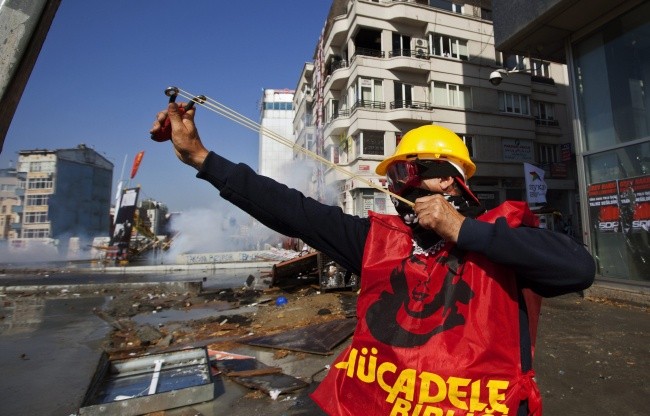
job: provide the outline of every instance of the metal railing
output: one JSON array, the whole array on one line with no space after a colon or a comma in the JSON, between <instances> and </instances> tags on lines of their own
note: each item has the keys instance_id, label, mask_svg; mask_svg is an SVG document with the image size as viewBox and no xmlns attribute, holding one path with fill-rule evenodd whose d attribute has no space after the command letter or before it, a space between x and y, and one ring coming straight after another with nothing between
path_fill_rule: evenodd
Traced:
<instances>
[{"instance_id":1,"label":"metal railing","mask_svg":"<svg viewBox=\"0 0 650 416\"><path fill-rule=\"evenodd\" d=\"M330 68L330 72L333 72L339 69L346 68L349 66L347 60L338 60L340 61L335 61L331 64Z\"/></svg>"},{"instance_id":2,"label":"metal railing","mask_svg":"<svg viewBox=\"0 0 650 416\"><path fill-rule=\"evenodd\" d=\"M535 119L535 124L541 126L552 126L556 127L560 125L558 120L549 119L545 119L537 117Z\"/></svg>"},{"instance_id":3,"label":"metal railing","mask_svg":"<svg viewBox=\"0 0 650 416\"><path fill-rule=\"evenodd\" d=\"M358 108L375 109L380 109L382 110L386 108L386 104L384 102L367 100L358 100L353 104L352 108L352 112L353 111Z\"/></svg>"},{"instance_id":4,"label":"metal railing","mask_svg":"<svg viewBox=\"0 0 650 416\"><path fill-rule=\"evenodd\" d=\"M351 112L352 111L345 109L347 110L339 110L332 115L332 120L340 118L346 118L350 116Z\"/></svg>"},{"instance_id":5,"label":"metal railing","mask_svg":"<svg viewBox=\"0 0 650 416\"><path fill-rule=\"evenodd\" d=\"M423 49L398 49L394 50L388 52L389 59L391 57L413 57L421 59L428 59L432 56Z\"/></svg>"},{"instance_id":6,"label":"metal railing","mask_svg":"<svg viewBox=\"0 0 650 416\"><path fill-rule=\"evenodd\" d=\"M384 56L385 55L383 51L374 49L364 48L357 48L355 52L355 56L366 56L383 58Z\"/></svg>"},{"instance_id":7,"label":"metal railing","mask_svg":"<svg viewBox=\"0 0 650 416\"><path fill-rule=\"evenodd\" d=\"M405 108L410 109L422 109L429 110L433 109L433 106L427 102L408 100L397 100L390 103L390 109L401 109Z\"/></svg>"}]
</instances>

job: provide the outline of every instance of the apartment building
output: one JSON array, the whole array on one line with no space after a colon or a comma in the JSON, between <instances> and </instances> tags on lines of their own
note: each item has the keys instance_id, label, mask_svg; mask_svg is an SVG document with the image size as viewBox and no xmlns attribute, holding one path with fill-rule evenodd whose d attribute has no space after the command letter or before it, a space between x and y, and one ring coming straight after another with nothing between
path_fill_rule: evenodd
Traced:
<instances>
[{"instance_id":1,"label":"apartment building","mask_svg":"<svg viewBox=\"0 0 650 416\"><path fill-rule=\"evenodd\" d=\"M13 212L13 206L19 204L19 200L15 193L19 183L16 173L16 170L12 168L0 169L0 240L6 241L8 238L13 237L13 233L11 231L11 225L14 221L15 214Z\"/></svg>"},{"instance_id":2,"label":"apartment building","mask_svg":"<svg viewBox=\"0 0 650 416\"><path fill-rule=\"evenodd\" d=\"M62 249L66 249L68 240L72 237L79 238L82 242L89 242L95 235L109 235L110 223L109 213L110 209L113 164L94 150L82 144L75 148L52 150L28 150L20 151L16 170L19 183L16 193L20 203L12 208L18 219L11 227L15 234L15 241L11 243L17 246L29 244L29 240L59 240Z\"/></svg>"},{"instance_id":3,"label":"apartment building","mask_svg":"<svg viewBox=\"0 0 650 416\"><path fill-rule=\"evenodd\" d=\"M293 121L293 101L294 91L287 89L264 89L261 106L261 127L259 141L259 158L258 173L285 183L289 177L287 166L293 159L293 152L290 147L276 140L274 136L286 140L289 144L294 144Z\"/></svg>"},{"instance_id":4,"label":"apartment building","mask_svg":"<svg viewBox=\"0 0 650 416\"><path fill-rule=\"evenodd\" d=\"M469 184L486 207L491 208L508 199L525 200L524 161L545 168L548 188L547 203L566 217L577 218L575 170L573 166L572 133L567 112L567 78L565 66L524 56L504 56L495 50L491 17L490 2L334 0L328 18L316 47L313 65L306 65L301 74L294 103L297 109L294 127L300 144L307 144L308 136L326 159L350 172L348 176L339 169L323 167L323 185L339 189L339 204L347 213L365 216L368 211L395 212L386 194L376 188L385 188L385 179L374 174L375 166L393 151L403 135L412 128L427 124L437 124L451 129L463 138L478 169ZM490 74L497 69L509 69L498 86L490 82ZM306 126L301 120L306 119L310 109L312 125Z\"/></svg>"}]
</instances>

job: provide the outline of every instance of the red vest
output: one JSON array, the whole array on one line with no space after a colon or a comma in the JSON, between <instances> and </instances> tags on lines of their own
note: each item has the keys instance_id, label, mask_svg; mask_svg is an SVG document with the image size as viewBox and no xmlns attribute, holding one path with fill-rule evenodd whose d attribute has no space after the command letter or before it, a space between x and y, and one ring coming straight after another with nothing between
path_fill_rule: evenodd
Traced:
<instances>
[{"instance_id":1,"label":"red vest","mask_svg":"<svg viewBox=\"0 0 650 416\"><path fill-rule=\"evenodd\" d=\"M532 414L541 414L541 404L532 371L523 374L521 366L518 292L514 274L508 268L491 262L481 254L459 251L453 243L447 243L434 255L415 254L410 230L399 217L370 213L371 225L365 247L362 272L362 286L357 305L358 324L350 346L337 358L323 381L311 397L330 415L372 416L441 416L516 415L521 400L528 399ZM507 202L477 219L494 223L498 217L505 217L511 227L536 224L537 219L523 202ZM540 299L537 295L526 298L530 317L531 338L534 342Z\"/></svg>"}]
</instances>

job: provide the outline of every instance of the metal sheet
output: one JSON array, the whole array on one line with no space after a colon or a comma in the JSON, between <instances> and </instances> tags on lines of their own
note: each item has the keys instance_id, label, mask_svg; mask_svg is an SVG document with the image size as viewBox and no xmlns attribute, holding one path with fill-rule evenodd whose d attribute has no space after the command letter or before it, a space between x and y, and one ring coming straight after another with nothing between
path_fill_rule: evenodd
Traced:
<instances>
[{"instance_id":1,"label":"metal sheet","mask_svg":"<svg viewBox=\"0 0 650 416\"><path fill-rule=\"evenodd\" d=\"M341 319L319 324L317 324L295 330L273 335L250 338L243 341L246 344L272 348L283 349L325 355L333 354L331 350L341 343L352 334L356 325L356 319Z\"/></svg>"},{"instance_id":2,"label":"metal sheet","mask_svg":"<svg viewBox=\"0 0 650 416\"><path fill-rule=\"evenodd\" d=\"M205 348L191 349L119 360L109 361L104 355L99 365L79 412L80 415L138 415L207 401L214 399L214 389L209 367L207 352Z\"/></svg>"},{"instance_id":3,"label":"metal sheet","mask_svg":"<svg viewBox=\"0 0 650 416\"><path fill-rule=\"evenodd\" d=\"M260 390L268 394L274 391L280 394L291 392L307 386L306 382L289 375L281 373L269 374L263 374L248 376L231 376L237 373L269 370L275 369L253 358L243 359L222 359L214 361L217 368L235 382L249 388Z\"/></svg>"}]
</instances>

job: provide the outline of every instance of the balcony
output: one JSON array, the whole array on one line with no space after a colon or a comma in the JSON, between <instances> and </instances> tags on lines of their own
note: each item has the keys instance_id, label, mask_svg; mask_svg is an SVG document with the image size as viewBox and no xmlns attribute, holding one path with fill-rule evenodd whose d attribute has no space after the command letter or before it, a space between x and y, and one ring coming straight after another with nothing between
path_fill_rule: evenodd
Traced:
<instances>
[{"instance_id":1,"label":"balcony","mask_svg":"<svg viewBox=\"0 0 650 416\"><path fill-rule=\"evenodd\" d=\"M24 210L22 205L13 205L11 208L11 212L17 214L21 214Z\"/></svg>"}]
</instances>

